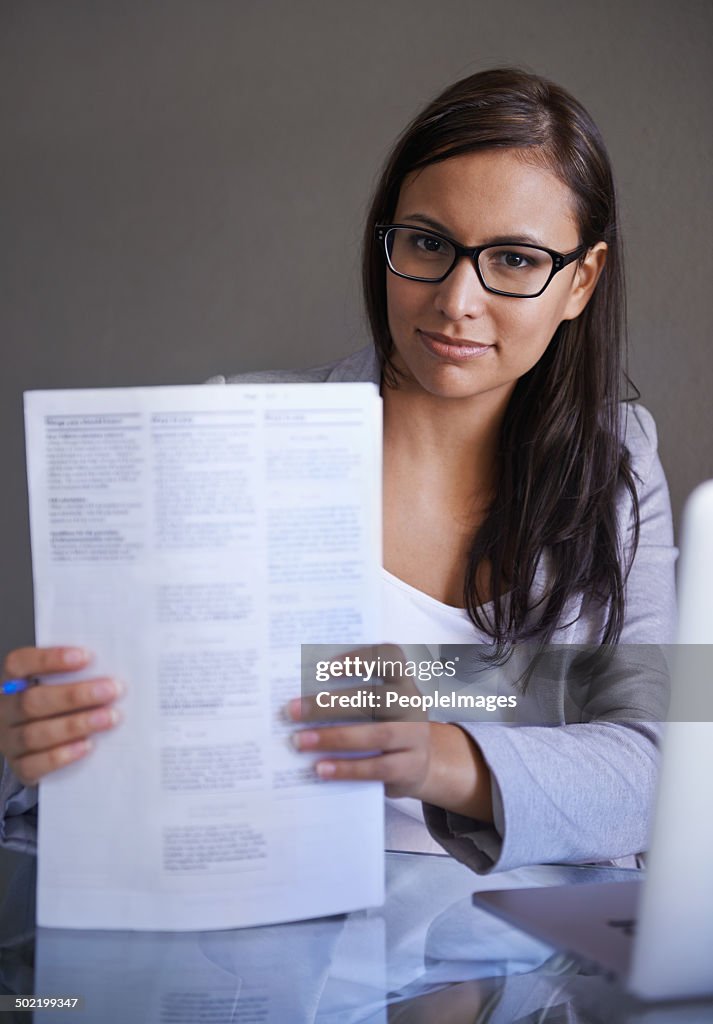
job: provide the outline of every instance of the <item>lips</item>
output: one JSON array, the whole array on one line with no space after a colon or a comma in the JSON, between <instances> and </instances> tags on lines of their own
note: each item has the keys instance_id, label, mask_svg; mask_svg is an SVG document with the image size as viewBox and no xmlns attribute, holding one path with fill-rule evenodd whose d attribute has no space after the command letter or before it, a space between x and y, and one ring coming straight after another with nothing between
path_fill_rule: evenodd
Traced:
<instances>
[{"instance_id":1,"label":"lips","mask_svg":"<svg viewBox=\"0 0 713 1024\"><path fill-rule=\"evenodd\" d=\"M435 332L428 332L420 330L418 332L425 346L432 354L442 358L454 360L464 360L481 357L489 352L494 346L490 344L482 343L468 339L454 338Z\"/></svg>"}]
</instances>

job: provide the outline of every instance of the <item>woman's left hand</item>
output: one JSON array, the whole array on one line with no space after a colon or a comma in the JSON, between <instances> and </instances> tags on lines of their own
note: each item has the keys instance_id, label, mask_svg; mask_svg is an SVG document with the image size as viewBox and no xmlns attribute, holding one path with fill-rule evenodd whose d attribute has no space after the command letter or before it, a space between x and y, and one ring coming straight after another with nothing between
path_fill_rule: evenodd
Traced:
<instances>
[{"instance_id":1,"label":"woman's left hand","mask_svg":"<svg viewBox=\"0 0 713 1024\"><path fill-rule=\"evenodd\" d=\"M319 777L326 780L375 780L384 782L386 795L390 797L412 797L424 799L432 761L433 747L433 730L439 728L438 724L425 721L411 722L376 721L364 724L331 726L297 731L293 735L293 742L297 750L314 753L360 754L356 757L320 758L314 767Z\"/></svg>"},{"instance_id":2,"label":"woman's left hand","mask_svg":"<svg viewBox=\"0 0 713 1024\"><path fill-rule=\"evenodd\" d=\"M388 797L410 797L483 822L493 822L493 816L490 772L478 746L466 732L456 725L423 721L378 721L364 724L321 726L317 729L306 728L293 733L292 740L296 750L327 755L316 760L315 771L324 781L382 781ZM300 698L290 703L290 714L295 722L310 718ZM330 758L330 754L347 755Z\"/></svg>"},{"instance_id":3,"label":"woman's left hand","mask_svg":"<svg viewBox=\"0 0 713 1024\"><path fill-rule=\"evenodd\" d=\"M391 709L375 696L373 705L368 698L369 693L384 693L383 686L363 686L355 690L334 690L335 698L361 694L362 702L342 708L337 702L318 703L317 695L293 699L288 706L289 717L296 723L304 723L306 727L293 733L292 742L298 751L321 755L315 765L316 774L325 781L382 781L388 797L411 797L484 822L493 821L490 771L477 744L467 732L454 724L431 722L418 703L410 700L419 693L411 679L394 672L383 678L385 683L406 701L396 701ZM388 661L404 660L404 652L393 644L378 649ZM344 718L361 719L358 724L344 724ZM311 728L308 723L319 723L319 728ZM359 654L351 651L345 658Z\"/></svg>"}]
</instances>

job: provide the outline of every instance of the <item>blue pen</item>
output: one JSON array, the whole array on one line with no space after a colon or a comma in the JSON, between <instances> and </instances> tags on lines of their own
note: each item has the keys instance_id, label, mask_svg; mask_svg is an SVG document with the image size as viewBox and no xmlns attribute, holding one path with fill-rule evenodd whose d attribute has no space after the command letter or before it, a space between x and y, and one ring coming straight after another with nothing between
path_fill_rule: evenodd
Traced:
<instances>
[{"instance_id":1,"label":"blue pen","mask_svg":"<svg viewBox=\"0 0 713 1024\"><path fill-rule=\"evenodd\" d=\"M0 693L5 694L12 694L22 692L28 688L36 684L36 680L30 680L23 678L18 678L14 679L8 679L0 685Z\"/></svg>"}]
</instances>

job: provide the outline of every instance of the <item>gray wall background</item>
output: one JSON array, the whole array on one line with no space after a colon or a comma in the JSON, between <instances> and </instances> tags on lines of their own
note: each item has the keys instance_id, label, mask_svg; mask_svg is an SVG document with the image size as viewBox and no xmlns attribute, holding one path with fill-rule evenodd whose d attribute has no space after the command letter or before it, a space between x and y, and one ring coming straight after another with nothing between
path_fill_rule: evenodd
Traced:
<instances>
[{"instance_id":1,"label":"gray wall background","mask_svg":"<svg viewBox=\"0 0 713 1024\"><path fill-rule=\"evenodd\" d=\"M573 3L569 0L509 0L499 5L476 0L370 0L349 4L325 0L43 0L0 0L0 300L2 476L0 511L0 651L33 639L21 397L23 389L198 382L215 372L311 365L346 353L366 342L358 283L359 237L371 187L394 136L431 96L461 75L501 63L518 63L554 78L584 102L601 126L611 152L621 195L630 287L631 373L658 422L662 458L670 480L676 521L686 492L713 472L713 226L711 222L713 7L709 0Z\"/></svg>"}]
</instances>

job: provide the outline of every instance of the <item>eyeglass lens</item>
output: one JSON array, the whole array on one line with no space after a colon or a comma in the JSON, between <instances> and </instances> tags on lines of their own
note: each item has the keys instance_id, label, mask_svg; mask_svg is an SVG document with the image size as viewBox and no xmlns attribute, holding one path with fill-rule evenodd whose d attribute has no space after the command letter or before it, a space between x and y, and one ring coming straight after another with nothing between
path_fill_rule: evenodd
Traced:
<instances>
[{"instance_id":1,"label":"eyeglass lens","mask_svg":"<svg viewBox=\"0 0 713 1024\"><path fill-rule=\"evenodd\" d=\"M551 273L553 264L552 258L547 252L525 245L494 245L486 248L479 254L478 263L482 278L488 288L525 296L537 294L545 285ZM435 281L446 275L456 261L456 251L451 243L437 235L415 229L403 228L391 228L386 234L386 245L389 261L394 271L405 276Z\"/></svg>"}]
</instances>

